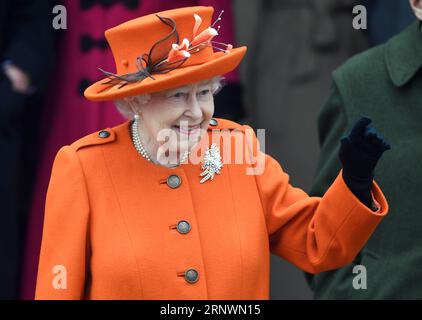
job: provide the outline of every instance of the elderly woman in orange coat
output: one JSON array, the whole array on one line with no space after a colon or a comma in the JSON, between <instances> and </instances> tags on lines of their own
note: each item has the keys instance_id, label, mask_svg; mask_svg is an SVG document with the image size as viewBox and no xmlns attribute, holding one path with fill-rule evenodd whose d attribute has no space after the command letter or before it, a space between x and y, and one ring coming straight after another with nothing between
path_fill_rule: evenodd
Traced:
<instances>
[{"instance_id":1,"label":"elderly woman in orange coat","mask_svg":"<svg viewBox=\"0 0 422 320\"><path fill-rule=\"evenodd\" d=\"M211 20L213 11L212 7L193 7L166 11L129 21L106 32L117 66L117 74L102 70L108 77L86 89L85 96L93 101L114 100L118 108L129 119L125 123L87 136L60 150L55 159L47 196L43 236L36 290L36 299L269 299L269 257L270 251L308 272L316 273L340 267L352 261L388 210L388 203L373 178L373 170L382 153L389 147L363 117L348 136L341 141L340 153L344 168L323 198L310 197L303 191L290 185L288 176L274 159L260 151L257 138L250 127L222 119L213 119L213 96L220 87L220 76L235 68L246 52L246 47L236 48L213 40L220 30Z\"/></svg>"}]
</instances>

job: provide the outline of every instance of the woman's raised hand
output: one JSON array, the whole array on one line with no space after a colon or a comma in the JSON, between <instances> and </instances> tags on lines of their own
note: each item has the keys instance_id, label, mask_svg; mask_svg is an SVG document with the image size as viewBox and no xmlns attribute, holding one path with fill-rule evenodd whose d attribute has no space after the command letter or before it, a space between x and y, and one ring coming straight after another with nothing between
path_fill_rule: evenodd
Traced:
<instances>
[{"instance_id":1,"label":"woman's raised hand","mask_svg":"<svg viewBox=\"0 0 422 320\"><path fill-rule=\"evenodd\" d=\"M370 194L374 172L376 166L383 153L391 148L390 144L373 128L368 125L373 121L367 117L363 117L356 122L348 136L342 138L339 156L341 162L343 166L343 177L346 183L351 190L362 202L371 208L372 202L371 194Z\"/></svg>"}]
</instances>

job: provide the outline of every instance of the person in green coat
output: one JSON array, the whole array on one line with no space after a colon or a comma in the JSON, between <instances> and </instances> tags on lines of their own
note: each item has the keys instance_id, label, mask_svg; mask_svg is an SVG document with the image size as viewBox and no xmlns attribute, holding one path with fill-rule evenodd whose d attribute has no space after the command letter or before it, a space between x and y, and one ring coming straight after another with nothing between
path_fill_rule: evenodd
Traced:
<instances>
[{"instance_id":1,"label":"person in green coat","mask_svg":"<svg viewBox=\"0 0 422 320\"><path fill-rule=\"evenodd\" d=\"M361 115L366 115L373 120L374 124L394 146L395 152L386 154L379 164L374 174L383 187L390 204L390 216L382 222L364 248L352 263L344 268L307 277L315 299L422 299L422 94L422 0L409 0L418 19L404 31L384 44L371 49L352 58L333 73L332 93L319 115L318 123L321 151L317 174L310 195L322 195L333 181L341 165L338 156L338 141L346 134Z\"/></svg>"}]
</instances>

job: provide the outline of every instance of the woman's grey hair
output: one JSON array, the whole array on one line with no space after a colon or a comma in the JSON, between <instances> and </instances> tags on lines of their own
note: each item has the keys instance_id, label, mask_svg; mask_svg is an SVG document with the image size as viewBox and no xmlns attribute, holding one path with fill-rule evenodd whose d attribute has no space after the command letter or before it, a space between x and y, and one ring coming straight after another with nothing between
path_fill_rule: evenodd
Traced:
<instances>
[{"instance_id":1,"label":"woman's grey hair","mask_svg":"<svg viewBox=\"0 0 422 320\"><path fill-rule=\"evenodd\" d=\"M117 100L113 100L117 109L123 117L130 120L133 119L135 113L133 103L134 97L129 97ZM224 84L224 78L220 76L217 76L210 79L198 82L201 84L210 82L213 95L215 95L223 88ZM147 104L151 97L151 94L143 94L136 96L136 106ZM189 87L194 84L191 84L186 86ZM171 89L172 92L176 89Z\"/></svg>"}]
</instances>

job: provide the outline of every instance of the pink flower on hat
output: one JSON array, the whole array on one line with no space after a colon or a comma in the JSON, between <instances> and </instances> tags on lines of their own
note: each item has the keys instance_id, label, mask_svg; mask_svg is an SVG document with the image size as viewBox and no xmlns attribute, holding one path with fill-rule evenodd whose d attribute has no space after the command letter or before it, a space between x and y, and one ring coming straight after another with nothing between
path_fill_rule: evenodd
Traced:
<instances>
[{"instance_id":1,"label":"pink flower on hat","mask_svg":"<svg viewBox=\"0 0 422 320\"><path fill-rule=\"evenodd\" d=\"M217 30L211 27L208 28L201 32L199 35L197 34L200 26L202 23L202 19L199 15L195 14L194 15L195 23L193 31L193 39L191 43L191 47L204 43L206 44L210 42L212 38L219 34L218 33Z\"/></svg>"},{"instance_id":2,"label":"pink flower on hat","mask_svg":"<svg viewBox=\"0 0 422 320\"><path fill-rule=\"evenodd\" d=\"M189 40L185 38L182 42L183 43L179 45L175 43L172 45L172 49L170 51L168 55L167 62L170 63L184 59L186 59L190 57L190 53L188 52L189 46Z\"/></svg>"},{"instance_id":3,"label":"pink flower on hat","mask_svg":"<svg viewBox=\"0 0 422 320\"><path fill-rule=\"evenodd\" d=\"M203 31L192 40L191 45L191 46L195 46L201 44L201 43L205 43L205 44L209 43L212 39L213 38L218 35L218 33L216 29L209 27Z\"/></svg>"}]
</instances>

